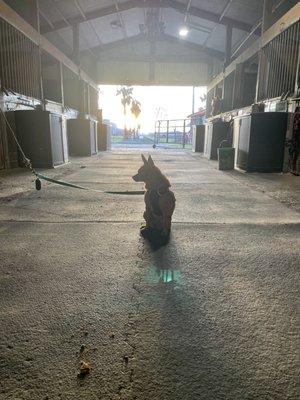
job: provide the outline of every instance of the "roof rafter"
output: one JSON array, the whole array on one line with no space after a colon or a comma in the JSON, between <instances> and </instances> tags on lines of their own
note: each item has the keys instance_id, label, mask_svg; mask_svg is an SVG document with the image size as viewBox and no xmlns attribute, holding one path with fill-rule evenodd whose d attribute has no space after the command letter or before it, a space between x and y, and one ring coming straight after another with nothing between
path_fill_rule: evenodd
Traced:
<instances>
[{"instance_id":1,"label":"roof rafter","mask_svg":"<svg viewBox=\"0 0 300 400\"><path fill-rule=\"evenodd\" d=\"M129 10L133 8L146 8L150 7L171 8L176 10L184 14L186 13L186 5L176 0L128 0L122 3L119 3L119 12ZM194 6L189 7L189 14L207 20L225 25L231 25L236 28L242 30L249 32L252 27L248 24L241 21L225 17L219 23L220 16L219 14L204 10ZM82 23L91 20L118 13L114 4L110 6L104 7L85 13L86 19L80 14L67 20L72 24ZM64 20L53 22L54 28L45 27L41 29L41 33L47 33L52 31L61 29L66 27L66 24Z\"/></svg>"}]
</instances>

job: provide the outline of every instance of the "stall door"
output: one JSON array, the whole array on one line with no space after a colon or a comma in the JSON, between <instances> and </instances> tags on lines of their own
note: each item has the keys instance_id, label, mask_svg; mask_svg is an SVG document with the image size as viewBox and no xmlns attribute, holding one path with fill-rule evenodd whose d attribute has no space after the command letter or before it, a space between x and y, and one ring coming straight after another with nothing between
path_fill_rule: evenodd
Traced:
<instances>
[{"instance_id":1,"label":"stall door","mask_svg":"<svg viewBox=\"0 0 300 400\"><path fill-rule=\"evenodd\" d=\"M246 116L240 119L241 123L240 124L239 137L237 155L237 166L247 171L249 152L250 135L251 131L251 116Z\"/></svg>"},{"instance_id":2,"label":"stall door","mask_svg":"<svg viewBox=\"0 0 300 400\"><path fill-rule=\"evenodd\" d=\"M90 131L91 149L91 154L97 154L98 150L97 139L97 123L94 121L90 121Z\"/></svg>"},{"instance_id":3,"label":"stall door","mask_svg":"<svg viewBox=\"0 0 300 400\"><path fill-rule=\"evenodd\" d=\"M53 166L61 164L65 163L64 162L63 140L62 123L62 117L59 115L54 114L50 114L50 120L51 140L52 154Z\"/></svg>"},{"instance_id":4,"label":"stall door","mask_svg":"<svg viewBox=\"0 0 300 400\"><path fill-rule=\"evenodd\" d=\"M213 124L206 124L205 131L204 150L204 155L206 158L210 158L211 156L212 139L213 129Z\"/></svg>"}]
</instances>

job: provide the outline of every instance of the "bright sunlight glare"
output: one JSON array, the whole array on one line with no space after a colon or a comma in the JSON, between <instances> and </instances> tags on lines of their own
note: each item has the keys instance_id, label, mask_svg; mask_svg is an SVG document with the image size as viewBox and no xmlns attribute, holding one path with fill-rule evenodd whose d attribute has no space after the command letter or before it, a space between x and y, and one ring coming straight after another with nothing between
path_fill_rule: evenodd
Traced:
<instances>
[{"instance_id":1,"label":"bright sunlight glare","mask_svg":"<svg viewBox=\"0 0 300 400\"><path fill-rule=\"evenodd\" d=\"M176 87L172 86L133 86L133 97L141 103L141 113L137 121L129 111L124 119L123 107L121 103L121 97L116 95L117 91L120 87L116 85L100 85L99 106L103 114L103 118L117 125L117 127L122 129L126 123L126 128L134 128L138 123L140 126L140 132L146 134L154 132L155 121L158 119L184 119L193 112L193 87L183 86ZM206 87L194 87L194 111L196 112L201 107L205 107L205 103L199 98L206 93Z\"/></svg>"}]
</instances>

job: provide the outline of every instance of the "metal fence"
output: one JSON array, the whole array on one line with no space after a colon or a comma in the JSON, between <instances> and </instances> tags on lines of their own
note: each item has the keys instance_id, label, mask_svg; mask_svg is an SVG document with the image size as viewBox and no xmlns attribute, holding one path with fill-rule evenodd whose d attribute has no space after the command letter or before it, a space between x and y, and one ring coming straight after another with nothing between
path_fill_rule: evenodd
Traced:
<instances>
[{"instance_id":1,"label":"metal fence","mask_svg":"<svg viewBox=\"0 0 300 400\"><path fill-rule=\"evenodd\" d=\"M192 138L191 119L173 119L171 120L157 120L155 123L155 130L154 141L155 145L164 145L164 147L175 148L191 148L192 144Z\"/></svg>"},{"instance_id":2,"label":"metal fence","mask_svg":"<svg viewBox=\"0 0 300 400\"><path fill-rule=\"evenodd\" d=\"M259 74L258 100L272 99L290 93L294 93L299 75L299 62L300 52L299 48L300 26L300 22L297 22L280 34L261 49L261 66Z\"/></svg>"},{"instance_id":3,"label":"metal fence","mask_svg":"<svg viewBox=\"0 0 300 400\"><path fill-rule=\"evenodd\" d=\"M39 79L40 75L40 59L38 46L31 41L27 37L5 21L0 18L0 71L1 89L3 90L10 91L39 99L41 98L41 83Z\"/></svg>"}]
</instances>

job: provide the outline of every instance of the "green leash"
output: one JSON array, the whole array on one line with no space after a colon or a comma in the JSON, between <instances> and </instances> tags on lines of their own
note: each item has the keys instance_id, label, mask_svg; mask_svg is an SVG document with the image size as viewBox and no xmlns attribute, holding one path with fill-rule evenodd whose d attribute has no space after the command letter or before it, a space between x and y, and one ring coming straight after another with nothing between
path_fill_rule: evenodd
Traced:
<instances>
[{"instance_id":1,"label":"green leash","mask_svg":"<svg viewBox=\"0 0 300 400\"><path fill-rule=\"evenodd\" d=\"M36 188L37 190L41 190L41 184L40 179L63 186L75 188L83 190L95 191L95 192L108 194L127 195L143 195L146 193L143 191L105 191L97 189L82 187L84 186L77 185L67 182L60 180L53 179L35 171L34 173L37 177L35 184L36 184Z\"/></svg>"}]
</instances>

